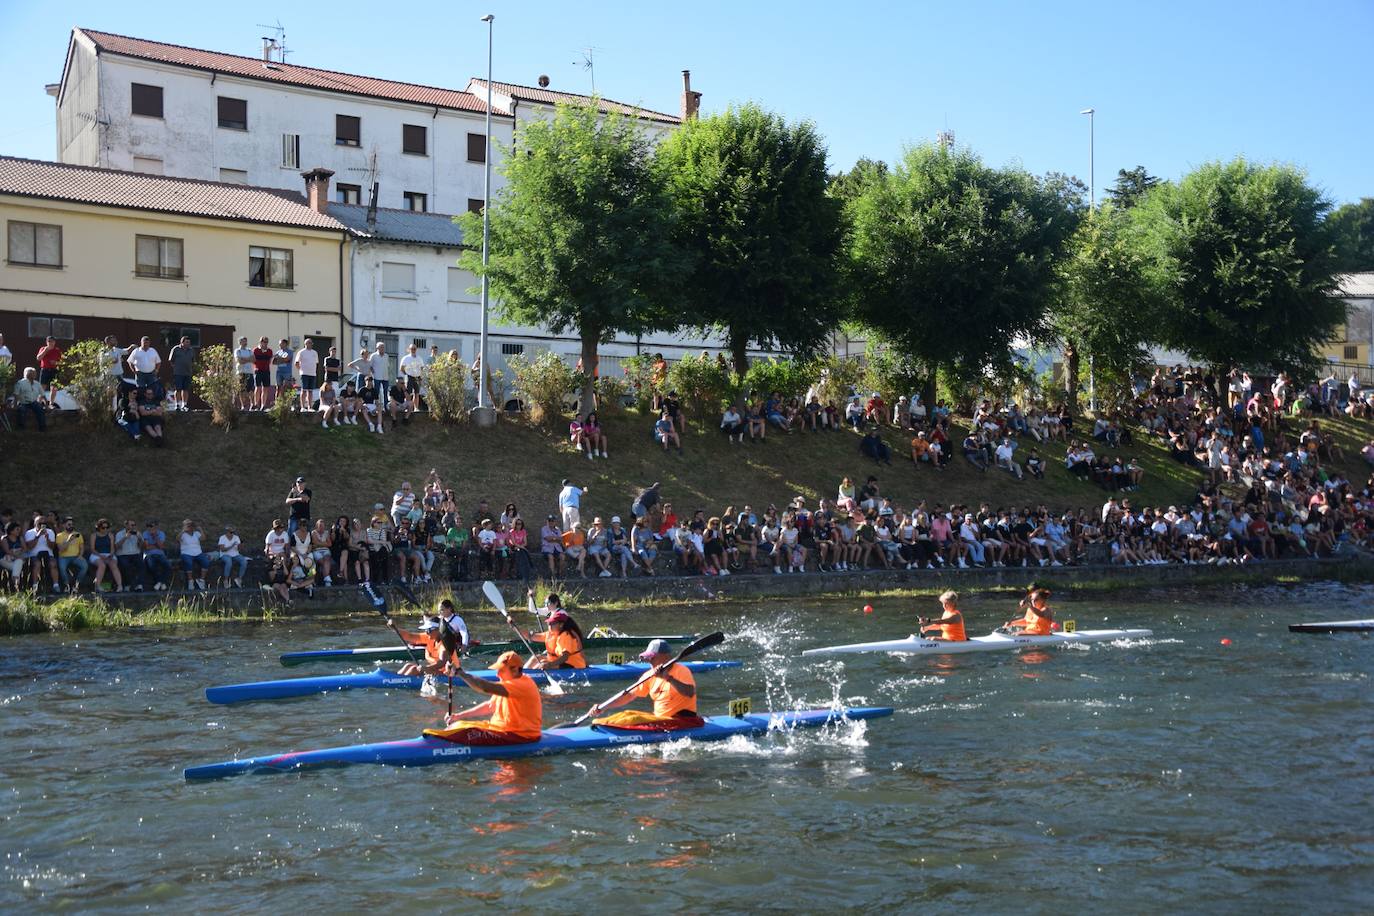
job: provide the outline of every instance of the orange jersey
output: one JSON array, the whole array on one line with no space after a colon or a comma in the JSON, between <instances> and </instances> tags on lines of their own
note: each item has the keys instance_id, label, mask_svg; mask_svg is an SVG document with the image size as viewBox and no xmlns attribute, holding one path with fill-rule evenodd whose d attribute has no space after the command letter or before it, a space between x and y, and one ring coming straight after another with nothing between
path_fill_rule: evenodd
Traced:
<instances>
[{"instance_id":1,"label":"orange jersey","mask_svg":"<svg viewBox=\"0 0 1374 916\"><path fill-rule=\"evenodd\" d=\"M647 697L653 700L655 714L665 718L671 718L683 712L696 713L697 705L695 696L688 697L662 677L655 676L631 689L631 695L639 697ZM668 671L676 680L695 687L695 682L691 671L679 663L675 663Z\"/></svg>"},{"instance_id":2,"label":"orange jersey","mask_svg":"<svg viewBox=\"0 0 1374 916\"><path fill-rule=\"evenodd\" d=\"M500 684L506 688L508 696L495 696L491 697L492 713L489 728L533 740L541 738L542 720L542 702L539 688L530 677L523 675L512 680L501 679Z\"/></svg>"},{"instance_id":3,"label":"orange jersey","mask_svg":"<svg viewBox=\"0 0 1374 916\"><path fill-rule=\"evenodd\" d=\"M431 666L439 662L442 643L432 637L427 633L414 633L398 628L398 631L405 642L414 648L423 648L427 664Z\"/></svg>"},{"instance_id":4,"label":"orange jersey","mask_svg":"<svg viewBox=\"0 0 1374 916\"><path fill-rule=\"evenodd\" d=\"M949 641L966 641L967 639L962 615L957 612L951 616L947 611L945 616L934 624L940 628L940 638Z\"/></svg>"},{"instance_id":5,"label":"orange jersey","mask_svg":"<svg viewBox=\"0 0 1374 916\"><path fill-rule=\"evenodd\" d=\"M581 642L572 632L556 633L550 630L532 636L546 645L546 661L553 662L566 652L568 656L564 663L574 668L587 668L587 663Z\"/></svg>"},{"instance_id":6,"label":"orange jersey","mask_svg":"<svg viewBox=\"0 0 1374 916\"><path fill-rule=\"evenodd\" d=\"M1052 635L1053 623L1051 618L1039 615L1033 606L1028 606L1025 612L1024 619L1020 622L1026 635Z\"/></svg>"}]
</instances>

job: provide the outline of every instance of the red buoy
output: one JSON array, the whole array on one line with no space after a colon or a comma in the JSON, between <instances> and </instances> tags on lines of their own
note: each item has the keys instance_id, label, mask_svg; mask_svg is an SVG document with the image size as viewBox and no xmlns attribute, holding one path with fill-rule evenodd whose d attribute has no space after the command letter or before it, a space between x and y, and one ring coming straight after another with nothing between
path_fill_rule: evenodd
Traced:
<instances>
[{"instance_id":1,"label":"red buoy","mask_svg":"<svg viewBox=\"0 0 1374 916\"><path fill-rule=\"evenodd\" d=\"M873 614L873 607L871 604L863 606L863 610L865 614Z\"/></svg>"}]
</instances>

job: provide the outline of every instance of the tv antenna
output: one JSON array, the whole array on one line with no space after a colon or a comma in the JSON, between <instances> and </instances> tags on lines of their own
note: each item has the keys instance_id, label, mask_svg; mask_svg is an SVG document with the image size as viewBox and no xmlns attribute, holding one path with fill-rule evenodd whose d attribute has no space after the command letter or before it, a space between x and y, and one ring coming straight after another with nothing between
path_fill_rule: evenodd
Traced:
<instances>
[{"instance_id":1,"label":"tv antenna","mask_svg":"<svg viewBox=\"0 0 1374 916\"><path fill-rule=\"evenodd\" d=\"M591 94L596 95L595 78L595 53L604 49L593 47L587 47L578 50L581 60L572 62L574 66L578 66L589 73L591 85Z\"/></svg>"},{"instance_id":2,"label":"tv antenna","mask_svg":"<svg viewBox=\"0 0 1374 916\"><path fill-rule=\"evenodd\" d=\"M275 33L274 36L263 35L262 39L264 46L264 60L281 64L285 64L287 54L291 53L285 44L286 38L286 31L278 18L274 25L264 24L255 24L260 28Z\"/></svg>"}]
</instances>

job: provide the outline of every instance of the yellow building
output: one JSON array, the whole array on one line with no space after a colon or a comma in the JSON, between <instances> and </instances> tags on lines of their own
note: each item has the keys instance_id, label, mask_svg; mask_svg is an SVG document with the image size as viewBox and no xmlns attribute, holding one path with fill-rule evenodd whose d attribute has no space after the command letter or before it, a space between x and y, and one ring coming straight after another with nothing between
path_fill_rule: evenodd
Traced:
<instances>
[{"instance_id":1,"label":"yellow building","mask_svg":"<svg viewBox=\"0 0 1374 916\"><path fill-rule=\"evenodd\" d=\"M1344 274L1338 278L1338 291L1336 295L1346 301L1348 308L1347 318L1342 333L1319 351L1322 358L1328 362L1363 369L1362 378L1369 371L1374 355L1371 350L1374 345L1374 272Z\"/></svg>"},{"instance_id":2,"label":"yellow building","mask_svg":"<svg viewBox=\"0 0 1374 916\"><path fill-rule=\"evenodd\" d=\"M65 347L75 340L115 335L122 345L149 335L164 357L182 335L195 345L230 344L239 337L291 339L293 348L309 335L324 353L334 340L347 339L349 229L324 212L329 172L304 172L306 194L5 157L0 157L0 227L7 247L0 268L0 329L19 366L33 365L36 352L50 333Z\"/></svg>"}]
</instances>

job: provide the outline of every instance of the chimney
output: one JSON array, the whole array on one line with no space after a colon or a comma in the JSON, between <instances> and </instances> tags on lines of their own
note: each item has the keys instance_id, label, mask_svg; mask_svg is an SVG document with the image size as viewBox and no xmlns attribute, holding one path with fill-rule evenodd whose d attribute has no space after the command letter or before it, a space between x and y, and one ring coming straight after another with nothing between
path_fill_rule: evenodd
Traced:
<instances>
[{"instance_id":1,"label":"chimney","mask_svg":"<svg viewBox=\"0 0 1374 916\"><path fill-rule=\"evenodd\" d=\"M327 211L329 195L330 180L335 173L329 169L317 168L306 172L301 173L306 185L306 194L308 206L313 210L322 214Z\"/></svg>"},{"instance_id":2,"label":"chimney","mask_svg":"<svg viewBox=\"0 0 1374 916\"><path fill-rule=\"evenodd\" d=\"M682 70L683 88L681 108L681 120L685 121L695 119L698 114L702 93L691 91L690 80L690 70Z\"/></svg>"}]
</instances>

